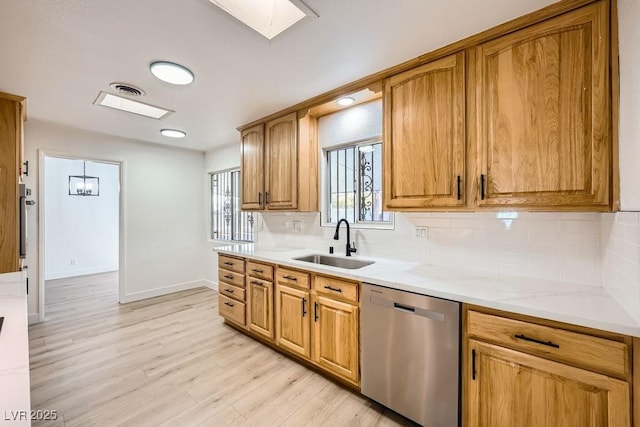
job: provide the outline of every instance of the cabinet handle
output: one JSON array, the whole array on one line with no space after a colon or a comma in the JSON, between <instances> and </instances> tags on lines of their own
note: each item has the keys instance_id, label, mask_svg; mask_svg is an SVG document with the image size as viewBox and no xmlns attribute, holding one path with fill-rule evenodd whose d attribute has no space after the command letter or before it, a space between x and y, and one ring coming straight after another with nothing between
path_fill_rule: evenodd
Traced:
<instances>
[{"instance_id":1,"label":"cabinet handle","mask_svg":"<svg viewBox=\"0 0 640 427\"><path fill-rule=\"evenodd\" d=\"M290 276L286 275L288 276L283 276L283 278L294 281L295 281L299 280L297 278L293 276Z\"/></svg>"},{"instance_id":2,"label":"cabinet handle","mask_svg":"<svg viewBox=\"0 0 640 427\"><path fill-rule=\"evenodd\" d=\"M457 199L460 200L461 200L461 177L459 174L457 177Z\"/></svg>"},{"instance_id":3,"label":"cabinet handle","mask_svg":"<svg viewBox=\"0 0 640 427\"><path fill-rule=\"evenodd\" d=\"M303 318L306 314L306 300L304 297L302 300L302 316Z\"/></svg>"},{"instance_id":4,"label":"cabinet handle","mask_svg":"<svg viewBox=\"0 0 640 427\"><path fill-rule=\"evenodd\" d=\"M262 283L257 281L252 281L249 283L263 287L266 286Z\"/></svg>"},{"instance_id":5,"label":"cabinet handle","mask_svg":"<svg viewBox=\"0 0 640 427\"><path fill-rule=\"evenodd\" d=\"M227 302L224 303L224 304L230 307L234 307L235 305L231 303Z\"/></svg>"},{"instance_id":6,"label":"cabinet handle","mask_svg":"<svg viewBox=\"0 0 640 427\"><path fill-rule=\"evenodd\" d=\"M261 274L265 272L261 269L252 269L251 271L255 273L260 274Z\"/></svg>"},{"instance_id":7,"label":"cabinet handle","mask_svg":"<svg viewBox=\"0 0 640 427\"><path fill-rule=\"evenodd\" d=\"M225 288L225 290L224 288L225 292L232 293L234 293L234 290Z\"/></svg>"},{"instance_id":8,"label":"cabinet handle","mask_svg":"<svg viewBox=\"0 0 640 427\"><path fill-rule=\"evenodd\" d=\"M262 194L260 191L258 194L258 203L260 207L262 204Z\"/></svg>"},{"instance_id":9,"label":"cabinet handle","mask_svg":"<svg viewBox=\"0 0 640 427\"><path fill-rule=\"evenodd\" d=\"M317 313L318 303L316 302L314 302L314 322L317 322L318 320L318 311Z\"/></svg>"},{"instance_id":10,"label":"cabinet handle","mask_svg":"<svg viewBox=\"0 0 640 427\"><path fill-rule=\"evenodd\" d=\"M265 205L269 204L269 192L265 192Z\"/></svg>"},{"instance_id":11,"label":"cabinet handle","mask_svg":"<svg viewBox=\"0 0 640 427\"><path fill-rule=\"evenodd\" d=\"M226 275L222 277L224 277L224 278L232 280L233 278L233 276L231 275Z\"/></svg>"},{"instance_id":12,"label":"cabinet handle","mask_svg":"<svg viewBox=\"0 0 640 427\"><path fill-rule=\"evenodd\" d=\"M330 286L326 285L328 286L324 286L324 288L332 291L342 293L342 289L340 288L334 288Z\"/></svg>"},{"instance_id":13,"label":"cabinet handle","mask_svg":"<svg viewBox=\"0 0 640 427\"><path fill-rule=\"evenodd\" d=\"M485 175L483 174L481 174L481 200L484 200L485 198Z\"/></svg>"},{"instance_id":14,"label":"cabinet handle","mask_svg":"<svg viewBox=\"0 0 640 427\"><path fill-rule=\"evenodd\" d=\"M472 365L471 370L472 376L472 380L475 380L476 378L476 349L472 350Z\"/></svg>"},{"instance_id":15,"label":"cabinet handle","mask_svg":"<svg viewBox=\"0 0 640 427\"><path fill-rule=\"evenodd\" d=\"M543 345L559 349L560 347L559 345L554 343L551 341L544 341L529 337L526 336L522 334L515 334L514 338Z\"/></svg>"},{"instance_id":16,"label":"cabinet handle","mask_svg":"<svg viewBox=\"0 0 640 427\"><path fill-rule=\"evenodd\" d=\"M225 262L222 264L232 266L235 264L232 262Z\"/></svg>"}]
</instances>

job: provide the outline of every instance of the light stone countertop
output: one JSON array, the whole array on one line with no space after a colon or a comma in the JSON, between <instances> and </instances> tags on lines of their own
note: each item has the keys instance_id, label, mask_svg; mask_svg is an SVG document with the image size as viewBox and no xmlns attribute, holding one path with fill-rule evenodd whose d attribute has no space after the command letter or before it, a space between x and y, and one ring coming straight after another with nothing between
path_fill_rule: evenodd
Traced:
<instances>
[{"instance_id":1,"label":"light stone countertop","mask_svg":"<svg viewBox=\"0 0 640 427\"><path fill-rule=\"evenodd\" d=\"M406 262L380 258L355 256L354 259L371 260L375 263L356 270L352 270L293 260L297 257L321 252L316 250L275 247L257 247L253 244L237 244L217 247L212 250L231 255L243 256L262 261L355 280L419 294L442 298L586 327L640 337L640 326L602 287L590 285L515 276L500 275L457 268L435 266L422 263Z\"/></svg>"},{"instance_id":2,"label":"light stone countertop","mask_svg":"<svg viewBox=\"0 0 640 427\"><path fill-rule=\"evenodd\" d=\"M0 426L30 426L30 383L29 360L29 347L27 309L27 299L25 283L26 277L24 272L0 274L0 316L5 317L0 336Z\"/></svg>"}]
</instances>

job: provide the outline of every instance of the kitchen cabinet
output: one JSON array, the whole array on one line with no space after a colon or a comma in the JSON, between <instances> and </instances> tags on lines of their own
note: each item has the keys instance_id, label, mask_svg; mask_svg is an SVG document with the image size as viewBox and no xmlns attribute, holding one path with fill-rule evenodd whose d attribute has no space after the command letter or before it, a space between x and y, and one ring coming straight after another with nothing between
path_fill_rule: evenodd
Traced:
<instances>
[{"instance_id":1,"label":"kitchen cabinet","mask_svg":"<svg viewBox=\"0 0 640 427\"><path fill-rule=\"evenodd\" d=\"M475 310L466 310L466 373L464 381L466 398L464 403L467 426L518 425L527 426L550 425L575 426L630 426L631 418L630 382L631 378L630 359L630 341L624 337L598 337L581 331L540 324L540 319L513 319L493 313L481 313Z\"/></svg>"},{"instance_id":2,"label":"kitchen cabinet","mask_svg":"<svg viewBox=\"0 0 640 427\"><path fill-rule=\"evenodd\" d=\"M385 166L384 185L385 207L389 209L413 209L433 207L456 207L465 205L464 187L465 177L465 53L460 52L387 78L384 83L384 160Z\"/></svg>"},{"instance_id":3,"label":"kitchen cabinet","mask_svg":"<svg viewBox=\"0 0 640 427\"><path fill-rule=\"evenodd\" d=\"M0 226L0 273L15 272L20 271L21 267L20 259L19 214L19 183L23 162L23 126L25 115L25 98L0 92Z\"/></svg>"},{"instance_id":4,"label":"kitchen cabinet","mask_svg":"<svg viewBox=\"0 0 640 427\"><path fill-rule=\"evenodd\" d=\"M313 211L318 210L317 175L317 121L309 115L298 117L298 113L294 112L278 118L241 130L242 178L242 210Z\"/></svg>"},{"instance_id":5,"label":"kitchen cabinet","mask_svg":"<svg viewBox=\"0 0 640 427\"><path fill-rule=\"evenodd\" d=\"M475 47L475 63L471 68L475 73L475 110L477 130L479 196L478 207L541 207L556 209L609 210L611 205L611 110L610 99L608 2L601 1L487 42Z\"/></svg>"},{"instance_id":6,"label":"kitchen cabinet","mask_svg":"<svg viewBox=\"0 0 640 427\"><path fill-rule=\"evenodd\" d=\"M244 130L241 133L241 150L242 156L241 179L242 185L241 194L241 208L244 210L254 210L263 208L264 186L264 125L260 124Z\"/></svg>"},{"instance_id":7,"label":"kitchen cabinet","mask_svg":"<svg viewBox=\"0 0 640 427\"><path fill-rule=\"evenodd\" d=\"M357 303L340 301L345 297L323 296L322 291L328 280L325 276L316 276L313 288L321 292L315 292L312 297L313 309L313 333L312 354L314 362L326 370L355 384L359 384L359 308ZM341 281L336 279L330 279L336 294L344 294L343 289L348 289L357 284L350 282Z\"/></svg>"},{"instance_id":8,"label":"kitchen cabinet","mask_svg":"<svg viewBox=\"0 0 640 427\"><path fill-rule=\"evenodd\" d=\"M246 266L247 275L246 279L248 299L247 300L247 322L249 330L270 339L274 339L273 294L273 267L269 265L251 261L247 261Z\"/></svg>"},{"instance_id":9,"label":"kitchen cabinet","mask_svg":"<svg viewBox=\"0 0 640 427\"><path fill-rule=\"evenodd\" d=\"M218 269L219 293L218 310L220 315L227 320L244 328L246 325L246 302L244 273L245 269L245 260L224 255L219 255L218 258L219 271Z\"/></svg>"},{"instance_id":10,"label":"kitchen cabinet","mask_svg":"<svg viewBox=\"0 0 640 427\"><path fill-rule=\"evenodd\" d=\"M276 306L275 310L276 324L276 344L281 347L293 353L309 359L311 355L310 324L310 309L309 274L289 269L277 268L276 275Z\"/></svg>"}]
</instances>

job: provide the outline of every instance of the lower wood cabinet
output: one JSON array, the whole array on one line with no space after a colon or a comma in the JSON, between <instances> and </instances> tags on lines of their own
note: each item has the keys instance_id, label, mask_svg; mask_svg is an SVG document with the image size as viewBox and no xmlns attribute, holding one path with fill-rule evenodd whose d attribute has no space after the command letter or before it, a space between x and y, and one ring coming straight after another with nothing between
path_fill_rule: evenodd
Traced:
<instances>
[{"instance_id":1,"label":"lower wood cabinet","mask_svg":"<svg viewBox=\"0 0 640 427\"><path fill-rule=\"evenodd\" d=\"M359 311L358 306L322 296L313 296L314 309L313 336L313 360L320 366L337 375L355 383L359 383Z\"/></svg>"},{"instance_id":2,"label":"lower wood cabinet","mask_svg":"<svg viewBox=\"0 0 640 427\"><path fill-rule=\"evenodd\" d=\"M273 283L251 277L247 277L248 300L247 321L248 327L250 331L254 332L270 339L274 338L273 315Z\"/></svg>"},{"instance_id":3,"label":"lower wood cabinet","mask_svg":"<svg viewBox=\"0 0 640 427\"><path fill-rule=\"evenodd\" d=\"M276 341L277 345L295 354L308 358L311 356L310 323L310 317L309 313L310 303L310 295L309 291L305 291L287 286L282 286L277 283L275 296L276 302Z\"/></svg>"},{"instance_id":4,"label":"lower wood cabinet","mask_svg":"<svg viewBox=\"0 0 640 427\"><path fill-rule=\"evenodd\" d=\"M473 310L465 310L465 321L464 390L465 425L472 427L497 426L558 426L577 427L592 426L627 427L631 425L631 391L630 342L628 337L611 334L605 337L592 335L587 331L567 325L567 330L556 323L539 319L511 318L493 313L479 313Z\"/></svg>"}]
</instances>

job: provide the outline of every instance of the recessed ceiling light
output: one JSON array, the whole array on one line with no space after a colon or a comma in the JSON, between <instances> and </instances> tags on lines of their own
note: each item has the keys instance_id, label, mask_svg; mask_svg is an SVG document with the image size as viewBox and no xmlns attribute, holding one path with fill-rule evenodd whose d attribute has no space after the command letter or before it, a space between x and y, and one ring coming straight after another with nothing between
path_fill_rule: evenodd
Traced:
<instances>
[{"instance_id":1,"label":"recessed ceiling light","mask_svg":"<svg viewBox=\"0 0 640 427\"><path fill-rule=\"evenodd\" d=\"M301 0L210 0L212 3L261 34L265 37L270 40L306 16L312 14L318 16Z\"/></svg>"},{"instance_id":2,"label":"recessed ceiling light","mask_svg":"<svg viewBox=\"0 0 640 427\"><path fill-rule=\"evenodd\" d=\"M159 132L164 136L172 138L184 138L186 135L186 133L182 131L174 129L163 129Z\"/></svg>"},{"instance_id":3,"label":"recessed ceiling light","mask_svg":"<svg viewBox=\"0 0 640 427\"><path fill-rule=\"evenodd\" d=\"M344 106L348 106L353 104L355 101L355 99L351 97L344 97L337 100L338 105Z\"/></svg>"},{"instance_id":4,"label":"recessed ceiling light","mask_svg":"<svg viewBox=\"0 0 640 427\"><path fill-rule=\"evenodd\" d=\"M174 111L172 111L159 107L126 98L116 95L104 92L100 92L93 104L107 107L156 119L162 119Z\"/></svg>"},{"instance_id":5,"label":"recessed ceiling light","mask_svg":"<svg viewBox=\"0 0 640 427\"><path fill-rule=\"evenodd\" d=\"M194 80L194 75L190 70L183 66L178 64L166 61L156 61L150 64L150 71L155 77L163 81L176 85L186 85L191 84Z\"/></svg>"}]
</instances>

